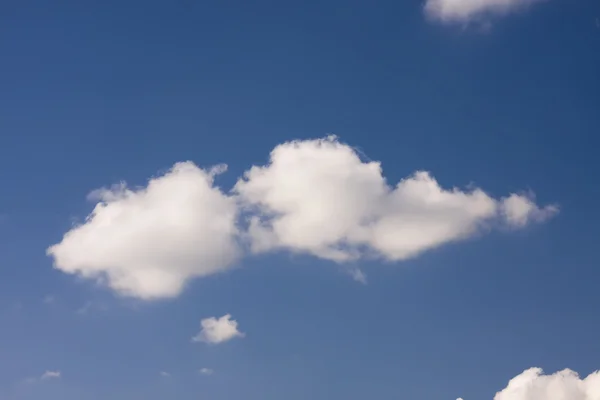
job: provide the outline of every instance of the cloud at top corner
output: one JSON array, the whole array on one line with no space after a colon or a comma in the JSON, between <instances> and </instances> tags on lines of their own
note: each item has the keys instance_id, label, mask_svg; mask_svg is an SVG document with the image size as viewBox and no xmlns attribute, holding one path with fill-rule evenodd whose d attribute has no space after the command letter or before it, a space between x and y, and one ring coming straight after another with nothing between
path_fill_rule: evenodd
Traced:
<instances>
[{"instance_id":1,"label":"cloud at top corner","mask_svg":"<svg viewBox=\"0 0 600 400\"><path fill-rule=\"evenodd\" d=\"M487 18L493 16L504 16L523 9L546 0L425 0L424 9L426 16L433 20L445 23L466 23L472 20L478 20Z\"/></svg>"},{"instance_id":2,"label":"cloud at top corner","mask_svg":"<svg viewBox=\"0 0 600 400\"><path fill-rule=\"evenodd\" d=\"M427 171L417 171L391 186L386 182L380 162L363 160L352 147L332 136L321 139L289 141L273 147L267 163L250 167L229 191L224 191L214 184L215 175L225 172L225 166L203 169L190 162L176 163L166 174L151 178L145 187L130 189L125 183L93 192L93 198L98 202L85 222L67 232L60 242L48 248L47 254L53 258L55 269L101 282L119 294L146 300L177 297L191 280L225 271L236 265L242 255L280 251L306 254L339 263L372 257L396 261L412 258L437 247L469 238L493 228L502 226L518 229L550 218L558 212L557 206L538 206L532 193L512 193L496 199L479 188L465 190L455 187L445 188Z\"/></svg>"}]
</instances>

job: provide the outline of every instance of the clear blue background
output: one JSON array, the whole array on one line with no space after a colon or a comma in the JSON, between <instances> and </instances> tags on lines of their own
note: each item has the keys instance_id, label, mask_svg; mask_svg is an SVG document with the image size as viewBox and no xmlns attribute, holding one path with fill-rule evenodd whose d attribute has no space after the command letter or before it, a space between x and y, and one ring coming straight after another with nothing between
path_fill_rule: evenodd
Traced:
<instances>
[{"instance_id":1,"label":"clear blue background","mask_svg":"<svg viewBox=\"0 0 600 400\"><path fill-rule=\"evenodd\" d=\"M569 367L585 375L600 367L598 239L600 235L598 136L600 127L600 3L595 0L548 0L520 13L496 20L488 33L429 23L423 17L421 1L112 1L5 1L0 2L0 381L0 399L36 400L285 399L489 399L523 369L538 365L550 372ZM226 190L249 165L265 162L274 145L290 139L320 137L333 132L381 163L391 183L418 169L430 170L445 187L474 183L496 196L531 187L541 204L559 202L562 214L550 222L515 233L496 233L439 249L399 265L361 265L369 275L369 286L357 284L335 267L309 257L270 256L247 259L232 273L195 281L179 299L149 304L117 299L108 291L53 270L44 250L92 209L85 197L89 190L123 180L136 185L180 160L192 160L203 167L226 161L231 169L217 181ZM231 312L248 337L213 347L190 344L189 339L198 331L200 318ZM35 385L18 383L25 378L39 375L47 369L61 369L64 378ZM198 376L197 368L214 368L213 377ZM89 301L92 305L84 316L75 311ZM57 298L53 305L41 302L50 293ZM160 378L159 370L170 371L171 379Z\"/></svg>"}]
</instances>

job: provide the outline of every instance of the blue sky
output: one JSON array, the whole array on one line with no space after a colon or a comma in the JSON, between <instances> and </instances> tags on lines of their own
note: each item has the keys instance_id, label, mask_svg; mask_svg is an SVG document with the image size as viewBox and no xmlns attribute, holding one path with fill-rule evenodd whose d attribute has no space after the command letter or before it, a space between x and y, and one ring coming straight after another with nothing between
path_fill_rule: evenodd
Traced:
<instances>
[{"instance_id":1,"label":"blue sky","mask_svg":"<svg viewBox=\"0 0 600 400\"><path fill-rule=\"evenodd\" d=\"M600 3L590 0L480 1L414 1L238 2L80 2L4 1L0 6L0 400L15 400L310 399L488 399L505 400L560 400L557 387L564 387L570 400L597 400L600 347L597 239L600 235L596 185L600 95ZM516 375L530 387L507 386Z\"/></svg>"}]
</instances>

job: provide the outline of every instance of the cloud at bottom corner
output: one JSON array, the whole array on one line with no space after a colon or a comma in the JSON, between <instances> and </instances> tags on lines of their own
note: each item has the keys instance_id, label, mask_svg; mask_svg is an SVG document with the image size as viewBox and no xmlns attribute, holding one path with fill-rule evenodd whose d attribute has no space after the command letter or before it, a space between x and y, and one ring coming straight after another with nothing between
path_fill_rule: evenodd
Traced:
<instances>
[{"instance_id":1,"label":"cloud at bottom corner","mask_svg":"<svg viewBox=\"0 0 600 400\"><path fill-rule=\"evenodd\" d=\"M547 374L540 368L531 368L524 371L510 380L505 388L495 394L492 400L596 400L600 399L600 371L593 372L585 377L580 376L578 373L570 369L566 369L551 374ZM456 400L463 400L461 397Z\"/></svg>"}]
</instances>

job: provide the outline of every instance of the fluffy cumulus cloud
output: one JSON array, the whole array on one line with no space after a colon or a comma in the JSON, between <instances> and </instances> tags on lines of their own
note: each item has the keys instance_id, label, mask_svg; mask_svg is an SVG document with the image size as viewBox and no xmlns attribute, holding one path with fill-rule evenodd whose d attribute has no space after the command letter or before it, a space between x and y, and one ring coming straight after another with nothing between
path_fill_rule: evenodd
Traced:
<instances>
[{"instance_id":1,"label":"fluffy cumulus cloud","mask_svg":"<svg viewBox=\"0 0 600 400\"><path fill-rule=\"evenodd\" d=\"M456 22L463 23L475 19L479 19L494 15L505 15L510 13L544 1L546 0L426 0L425 5L425 11L428 16L434 19L444 22Z\"/></svg>"},{"instance_id":2,"label":"fluffy cumulus cloud","mask_svg":"<svg viewBox=\"0 0 600 400\"><path fill-rule=\"evenodd\" d=\"M404 260L441 245L471 237L485 227L500 223L521 228L530 222L541 221L557 212L554 206L538 207L530 196L514 194L496 200L480 189L461 190L457 188L443 188L429 172L419 171L405 178L392 187L386 182L379 162L362 160L353 148L340 142L333 136L324 139L284 143L272 150L269 165L252 167L235 185L234 190L250 213L247 235L255 252L282 249L312 254L319 257L340 262L357 259L369 253L393 260Z\"/></svg>"},{"instance_id":3,"label":"fluffy cumulus cloud","mask_svg":"<svg viewBox=\"0 0 600 400\"><path fill-rule=\"evenodd\" d=\"M192 338L192 342L202 342L210 344L218 344L237 338L241 338L245 336L245 334L239 331L237 321L231 319L231 314L227 314L219 318L212 317L201 320L201 330L197 335Z\"/></svg>"},{"instance_id":4,"label":"fluffy cumulus cloud","mask_svg":"<svg viewBox=\"0 0 600 400\"><path fill-rule=\"evenodd\" d=\"M64 272L104 281L117 292L144 299L171 297L178 295L189 278L208 275L224 270L234 262L239 254L236 238L236 205L234 200L224 194L213 185L214 176L225 169L221 166L208 171L199 168L190 162L183 162L175 165L164 175L151 179L146 187L138 189L130 189L124 183L109 189L96 190L93 194L99 201L84 223L67 232L60 243L52 246L47 251L54 259L55 267Z\"/></svg>"},{"instance_id":5,"label":"fluffy cumulus cloud","mask_svg":"<svg viewBox=\"0 0 600 400\"><path fill-rule=\"evenodd\" d=\"M568 369L549 375L544 374L541 368L532 368L525 371L511 380L508 384L506 388L496 394L493 400L596 400L600 399L600 372L593 373L583 379L575 372Z\"/></svg>"},{"instance_id":6,"label":"fluffy cumulus cloud","mask_svg":"<svg viewBox=\"0 0 600 400\"><path fill-rule=\"evenodd\" d=\"M227 194L214 185L214 176L226 170L223 165L206 171L189 162L177 163L166 174L152 178L145 187L129 189L125 184L94 191L91 197L98 202L85 221L65 234L61 241L48 249L56 268L64 272L103 282L118 293L143 299L176 297L190 279L220 272L232 266L244 250L256 253L283 250L307 254L341 263L367 257L378 257L394 261L407 259L448 243L466 239L492 227L501 225L519 228L548 219L559 210L554 206L537 206L532 194L511 194L497 199L478 188L462 189L442 186L428 171L418 171L391 186L385 179L379 162L363 160L353 148L332 136L321 139L287 142L274 147L267 165L252 166ZM366 277L359 269L350 272L357 281L366 282Z\"/></svg>"}]
</instances>

